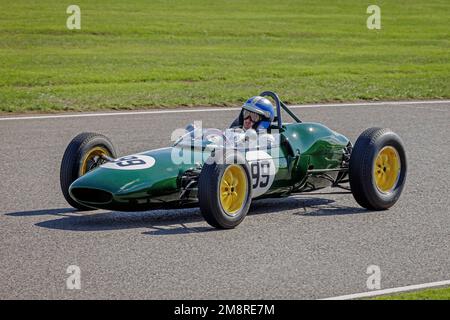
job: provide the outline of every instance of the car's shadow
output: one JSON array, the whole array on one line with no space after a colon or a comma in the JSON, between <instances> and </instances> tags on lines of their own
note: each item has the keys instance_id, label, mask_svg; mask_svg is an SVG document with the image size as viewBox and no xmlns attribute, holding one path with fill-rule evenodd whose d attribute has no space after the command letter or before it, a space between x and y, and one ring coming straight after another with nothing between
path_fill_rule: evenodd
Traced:
<instances>
[{"instance_id":1,"label":"car's shadow","mask_svg":"<svg viewBox=\"0 0 450 320\"><path fill-rule=\"evenodd\" d=\"M54 215L59 218L36 223L36 226L52 229L76 231L96 231L115 230L135 228L149 228L153 230L142 233L152 235L184 234L190 233L213 232L217 230L209 226L189 226L189 224L204 221L198 208L136 212L95 211L79 212L69 208L27 211L6 213L7 216L18 217L49 215ZM336 205L334 200L317 197L307 196L300 197L296 196L282 199L266 199L253 202L249 212L249 216L261 214L271 214L288 211L292 214L302 216L320 216L356 214L368 211L364 209Z\"/></svg>"},{"instance_id":2,"label":"car's shadow","mask_svg":"<svg viewBox=\"0 0 450 320\"><path fill-rule=\"evenodd\" d=\"M51 215L64 216L68 214L75 213L77 212L77 210L72 208L61 208L57 209L46 209L27 211L12 212L4 214L7 216L20 217L25 217L47 215Z\"/></svg>"}]
</instances>

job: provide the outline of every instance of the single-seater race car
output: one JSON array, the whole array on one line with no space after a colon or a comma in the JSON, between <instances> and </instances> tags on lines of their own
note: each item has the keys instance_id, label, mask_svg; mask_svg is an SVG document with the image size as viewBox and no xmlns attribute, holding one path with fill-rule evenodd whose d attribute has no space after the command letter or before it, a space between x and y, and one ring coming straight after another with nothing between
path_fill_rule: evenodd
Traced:
<instances>
[{"instance_id":1,"label":"single-seater race car","mask_svg":"<svg viewBox=\"0 0 450 320\"><path fill-rule=\"evenodd\" d=\"M202 215L211 226L224 229L234 228L241 223L248 213L251 202L257 199L272 197L285 197L293 194L304 193L331 186L341 188L351 192L359 205L370 210L384 210L394 205L399 198L405 183L407 168L405 152L401 138L389 129L369 128L360 135L354 145L344 136L319 123L303 122L272 92L266 91L259 95L274 100L276 112L272 122L263 132L234 128L227 130L197 128L190 124L171 147L147 151L118 158L114 147L108 137L95 133L81 133L70 142L64 154L61 165L60 178L62 193L69 204L80 210L103 209L121 211L133 211L190 207L199 206ZM292 122L282 122L282 110L292 118Z\"/></svg>"}]
</instances>

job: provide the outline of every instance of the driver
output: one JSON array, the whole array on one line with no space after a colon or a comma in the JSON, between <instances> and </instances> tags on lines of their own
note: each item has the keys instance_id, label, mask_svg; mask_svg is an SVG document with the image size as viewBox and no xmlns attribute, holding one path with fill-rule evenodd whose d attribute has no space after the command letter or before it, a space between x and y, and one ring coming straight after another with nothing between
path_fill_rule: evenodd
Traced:
<instances>
[{"instance_id":1,"label":"driver","mask_svg":"<svg viewBox=\"0 0 450 320\"><path fill-rule=\"evenodd\" d=\"M262 129L267 130L270 126L274 119L274 108L271 102L267 99L263 97L259 96L254 96L247 100L244 104L238 118L235 120L231 126L231 128L236 128L236 127L244 129L244 130L253 129L257 131Z\"/></svg>"}]
</instances>

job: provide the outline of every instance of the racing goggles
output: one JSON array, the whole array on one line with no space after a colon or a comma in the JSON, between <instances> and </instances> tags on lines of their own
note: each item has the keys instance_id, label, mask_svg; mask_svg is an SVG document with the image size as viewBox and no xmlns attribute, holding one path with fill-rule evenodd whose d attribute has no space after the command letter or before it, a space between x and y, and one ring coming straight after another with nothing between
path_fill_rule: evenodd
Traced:
<instances>
[{"instance_id":1,"label":"racing goggles","mask_svg":"<svg viewBox=\"0 0 450 320\"><path fill-rule=\"evenodd\" d=\"M251 119L251 121L255 123L261 120L263 120L262 119L261 115L257 114L257 113L246 110L243 110L243 118L244 120L248 118L249 116Z\"/></svg>"}]
</instances>

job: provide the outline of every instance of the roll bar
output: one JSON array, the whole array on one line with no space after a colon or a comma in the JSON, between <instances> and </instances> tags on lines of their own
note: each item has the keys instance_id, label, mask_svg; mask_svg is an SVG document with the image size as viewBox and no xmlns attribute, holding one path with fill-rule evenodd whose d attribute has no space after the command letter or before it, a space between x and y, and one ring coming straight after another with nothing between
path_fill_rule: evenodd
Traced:
<instances>
[{"instance_id":1,"label":"roll bar","mask_svg":"<svg viewBox=\"0 0 450 320\"><path fill-rule=\"evenodd\" d=\"M271 91L265 91L260 94L260 96L266 97L270 97L275 101L277 114L276 116L277 126L278 124L278 129L282 129L281 109L285 110L296 122L301 123L302 121L291 111L288 108L279 98L277 94Z\"/></svg>"}]
</instances>

